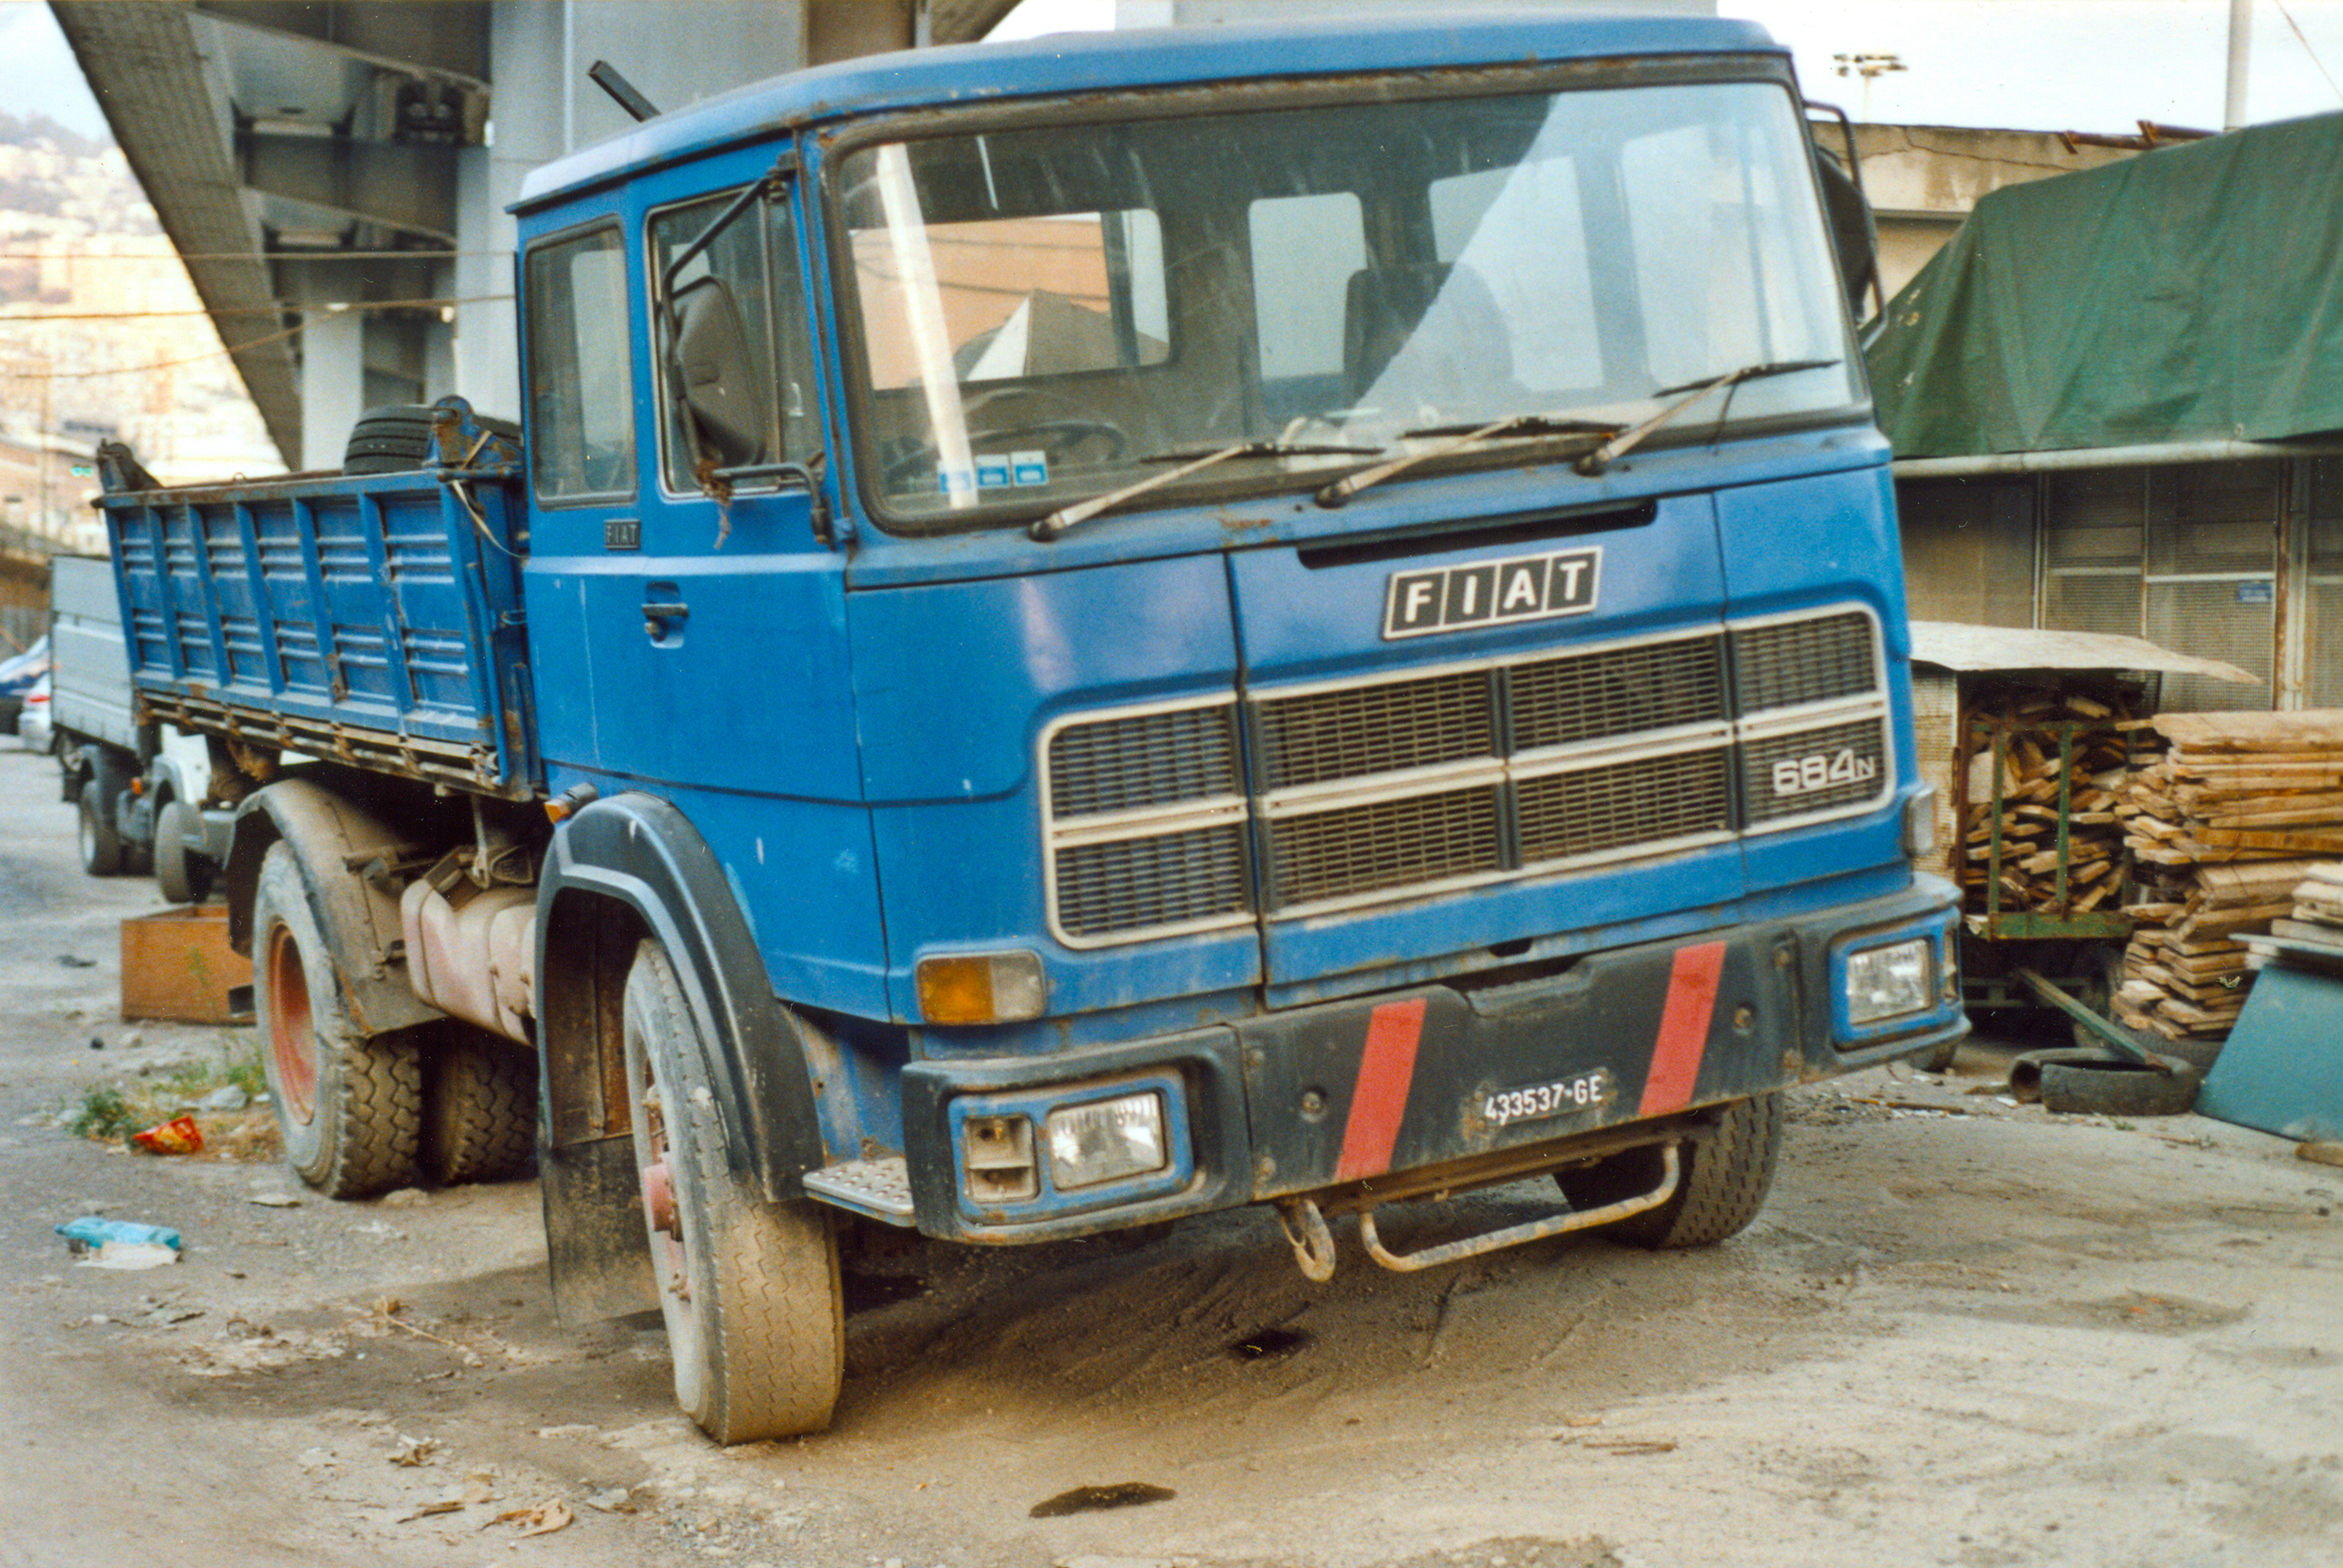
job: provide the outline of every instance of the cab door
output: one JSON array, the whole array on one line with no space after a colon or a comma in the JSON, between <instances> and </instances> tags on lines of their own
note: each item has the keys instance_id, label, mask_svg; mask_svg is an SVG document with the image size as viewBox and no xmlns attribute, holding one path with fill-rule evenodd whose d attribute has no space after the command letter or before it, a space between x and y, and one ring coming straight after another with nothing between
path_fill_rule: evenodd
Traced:
<instances>
[{"instance_id":1,"label":"cab door","mask_svg":"<svg viewBox=\"0 0 2343 1568\"><path fill-rule=\"evenodd\" d=\"M768 146L680 171L644 196L630 235L641 359L635 406L641 435L628 505L601 508L601 537L532 568L548 610L579 637L568 678L582 678L588 695L561 729L580 768L675 802L714 849L759 938L775 986L787 997L850 1010L880 1009L877 910L845 654L841 555L828 543L819 397L795 178Z\"/></svg>"}]
</instances>

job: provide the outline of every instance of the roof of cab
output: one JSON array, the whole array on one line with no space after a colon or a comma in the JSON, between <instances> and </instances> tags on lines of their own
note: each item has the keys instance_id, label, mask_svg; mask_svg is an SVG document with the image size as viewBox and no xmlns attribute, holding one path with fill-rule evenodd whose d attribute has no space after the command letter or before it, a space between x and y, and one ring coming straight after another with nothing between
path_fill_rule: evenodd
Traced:
<instances>
[{"instance_id":1,"label":"roof of cab","mask_svg":"<svg viewBox=\"0 0 2343 1568\"><path fill-rule=\"evenodd\" d=\"M779 75L713 96L543 166L528 176L513 211L527 211L625 172L652 167L782 130L850 116L1101 91L1378 71L1554 62L1595 57L1780 51L1761 25L1737 20L1693 16L1513 14L1469 18L1300 22L1054 35L1011 43L964 45L869 56Z\"/></svg>"}]
</instances>

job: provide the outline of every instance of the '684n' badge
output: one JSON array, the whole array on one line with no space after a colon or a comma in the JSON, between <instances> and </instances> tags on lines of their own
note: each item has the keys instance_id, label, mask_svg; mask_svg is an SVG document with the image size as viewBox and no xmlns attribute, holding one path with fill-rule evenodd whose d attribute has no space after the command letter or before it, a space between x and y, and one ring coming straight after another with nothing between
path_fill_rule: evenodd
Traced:
<instances>
[{"instance_id":1,"label":"'684n' badge","mask_svg":"<svg viewBox=\"0 0 2343 1568\"><path fill-rule=\"evenodd\" d=\"M1388 580L1383 631L1386 640L1499 623L1552 618L1592 611L1596 607L1601 556L1600 547L1587 547L1537 556L1444 568L1394 572Z\"/></svg>"}]
</instances>

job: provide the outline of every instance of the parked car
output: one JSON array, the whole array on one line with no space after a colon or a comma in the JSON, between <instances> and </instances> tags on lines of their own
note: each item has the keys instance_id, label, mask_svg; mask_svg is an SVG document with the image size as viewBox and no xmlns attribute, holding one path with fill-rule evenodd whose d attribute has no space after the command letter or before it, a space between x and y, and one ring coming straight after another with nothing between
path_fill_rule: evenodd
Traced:
<instances>
[{"instance_id":1,"label":"parked car","mask_svg":"<svg viewBox=\"0 0 2343 1568\"><path fill-rule=\"evenodd\" d=\"M26 750L45 753L52 749L54 739L52 719L52 677L45 672L21 700L22 706L15 723L16 733Z\"/></svg>"},{"instance_id":2,"label":"parked car","mask_svg":"<svg viewBox=\"0 0 2343 1568\"><path fill-rule=\"evenodd\" d=\"M45 635L23 652L0 662L0 733L14 732L26 696L35 683L47 676L50 667L50 640Z\"/></svg>"}]
</instances>

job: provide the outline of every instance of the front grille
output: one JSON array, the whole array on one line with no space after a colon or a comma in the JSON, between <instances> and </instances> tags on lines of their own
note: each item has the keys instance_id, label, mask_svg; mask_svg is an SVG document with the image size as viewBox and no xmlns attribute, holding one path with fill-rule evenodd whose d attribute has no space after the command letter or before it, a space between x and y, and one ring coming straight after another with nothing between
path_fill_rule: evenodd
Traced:
<instances>
[{"instance_id":1,"label":"front grille","mask_svg":"<svg viewBox=\"0 0 2343 1568\"><path fill-rule=\"evenodd\" d=\"M1678 726L1720 720L1728 717L1719 638L1704 637L1543 660L1517 667L1510 672L1510 711L1514 751L1572 744Z\"/></svg>"},{"instance_id":2,"label":"front grille","mask_svg":"<svg viewBox=\"0 0 2343 1568\"><path fill-rule=\"evenodd\" d=\"M1231 823L1187 831L1061 848L1052 858L1060 928L1070 935L1086 937L1137 929L1159 930L1249 911L1251 900L1242 825Z\"/></svg>"},{"instance_id":3,"label":"front grille","mask_svg":"<svg viewBox=\"0 0 2343 1568\"><path fill-rule=\"evenodd\" d=\"M1734 822L1729 749L1673 754L1524 779L1517 787L1521 860L1525 865L1612 854L1623 849L1658 846L1728 830Z\"/></svg>"},{"instance_id":4,"label":"front grille","mask_svg":"<svg viewBox=\"0 0 2343 1568\"><path fill-rule=\"evenodd\" d=\"M1369 803L1272 820L1268 831L1271 891L1275 908L1289 908L1495 872L1503 869L1498 788L1490 786Z\"/></svg>"},{"instance_id":5,"label":"front grille","mask_svg":"<svg viewBox=\"0 0 2343 1568\"><path fill-rule=\"evenodd\" d=\"M1843 699L1872 692L1878 685L1873 622L1865 613L1851 610L1816 618L1736 628L1732 634L1739 711L1745 716L1804 704Z\"/></svg>"},{"instance_id":6,"label":"front grille","mask_svg":"<svg viewBox=\"0 0 2343 1568\"><path fill-rule=\"evenodd\" d=\"M1887 771L1887 739L1884 716L1748 740L1744 749L1743 820L1755 825L1867 801L1882 790Z\"/></svg>"},{"instance_id":7,"label":"front grille","mask_svg":"<svg viewBox=\"0 0 2343 1568\"><path fill-rule=\"evenodd\" d=\"M1052 736L1049 755L1051 811L1060 820L1240 793L1232 705L1223 703L1065 726Z\"/></svg>"},{"instance_id":8,"label":"front grille","mask_svg":"<svg viewBox=\"0 0 2343 1568\"><path fill-rule=\"evenodd\" d=\"M1892 786L1885 681L1875 626L1866 611L1842 608L1815 617L1647 641L1175 709L1091 716L1056 729L1048 746L1050 867L1060 938L1082 946L1222 927L1600 860L1660 854L1726 837L1872 809ZM1808 706L1796 729L1751 732L1752 717ZM1402 781L1408 769L1440 771Z\"/></svg>"},{"instance_id":9,"label":"front grille","mask_svg":"<svg viewBox=\"0 0 2343 1568\"><path fill-rule=\"evenodd\" d=\"M1263 700L1254 706L1265 789L1272 790L1490 756L1495 735L1490 674L1483 670Z\"/></svg>"}]
</instances>

